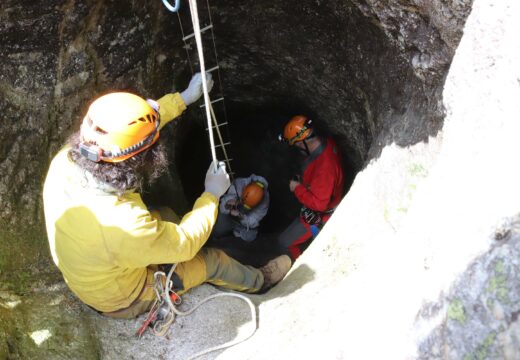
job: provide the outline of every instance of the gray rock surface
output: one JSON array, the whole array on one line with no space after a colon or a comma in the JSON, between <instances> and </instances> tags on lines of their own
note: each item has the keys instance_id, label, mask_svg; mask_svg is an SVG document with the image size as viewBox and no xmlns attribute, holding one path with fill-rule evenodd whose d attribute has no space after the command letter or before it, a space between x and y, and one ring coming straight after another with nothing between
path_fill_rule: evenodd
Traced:
<instances>
[{"instance_id":1,"label":"gray rock surface","mask_svg":"<svg viewBox=\"0 0 520 360\"><path fill-rule=\"evenodd\" d=\"M289 108L306 103L338 138L353 167L360 170L347 196L324 230L279 286L263 296L250 296L258 308L258 331L249 341L205 357L226 359L307 358L342 359L514 359L518 358L518 270L519 232L518 186L520 173L516 168L520 83L518 42L520 6L514 0L438 1L355 1L349 2L228 2L212 6L217 41L228 99L257 107L285 102ZM146 334L140 341L132 336L141 322L105 319L80 303L69 293L49 259L42 221L40 189L49 160L73 129L77 127L90 98L111 88L130 89L156 97L178 86L187 70L177 24L158 2L98 2L51 1L27 4L7 0L0 5L0 87L3 118L0 136L0 215L0 358L178 359L243 334L250 318L246 306L237 300L211 302L188 317L179 317L165 339ZM184 297L187 308L217 289L204 285ZM181 122L168 131L170 136L181 137L190 130ZM182 189L174 167L165 189ZM173 159L182 149L171 148Z\"/></svg>"}]
</instances>

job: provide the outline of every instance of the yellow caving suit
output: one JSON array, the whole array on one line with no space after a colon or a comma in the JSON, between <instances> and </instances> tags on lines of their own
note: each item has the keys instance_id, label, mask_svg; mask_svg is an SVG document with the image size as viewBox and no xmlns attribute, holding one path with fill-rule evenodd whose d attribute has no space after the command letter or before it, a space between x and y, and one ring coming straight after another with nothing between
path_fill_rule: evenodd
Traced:
<instances>
[{"instance_id":1,"label":"yellow caving suit","mask_svg":"<svg viewBox=\"0 0 520 360\"><path fill-rule=\"evenodd\" d=\"M187 213L178 224L162 220L159 216L151 214L138 193L130 192L118 197L108 185L97 183L89 173L81 169L67 157L69 148L65 147L56 155L51 164L45 182L43 195L46 224L52 258L62 273L70 289L85 303L99 311L115 317L133 317L149 309L154 299L153 276L157 264L179 263L175 271L182 282L183 292L204 282L252 293L258 291L263 283L263 276L259 270L239 263L215 249L200 249L208 238L216 219L218 208L218 198L206 191L197 199L191 212ZM187 108L179 94L167 94L160 99L161 128L182 113Z\"/></svg>"}]
</instances>

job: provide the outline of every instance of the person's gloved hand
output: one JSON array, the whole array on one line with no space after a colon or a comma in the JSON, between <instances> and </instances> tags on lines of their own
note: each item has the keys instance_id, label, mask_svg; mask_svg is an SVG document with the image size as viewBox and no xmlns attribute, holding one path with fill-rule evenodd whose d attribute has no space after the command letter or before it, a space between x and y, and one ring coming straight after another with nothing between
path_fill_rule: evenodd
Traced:
<instances>
[{"instance_id":1,"label":"person's gloved hand","mask_svg":"<svg viewBox=\"0 0 520 360\"><path fill-rule=\"evenodd\" d=\"M297 186L301 184L300 182L292 180L290 180L289 187L291 192L294 192Z\"/></svg>"},{"instance_id":2,"label":"person's gloved hand","mask_svg":"<svg viewBox=\"0 0 520 360\"><path fill-rule=\"evenodd\" d=\"M201 73L197 73L193 75L187 88L180 94L184 102L187 106L195 102L202 96L203 92L202 77ZM214 82L211 73L206 72L206 80L207 84L208 92L210 92L213 86Z\"/></svg>"},{"instance_id":3,"label":"person's gloved hand","mask_svg":"<svg viewBox=\"0 0 520 360\"><path fill-rule=\"evenodd\" d=\"M214 162L212 162L207 172L205 180L205 191L213 194L218 198L225 194L228 189L230 185L230 181L229 176L226 171L224 162L220 162L216 171L215 170Z\"/></svg>"}]
</instances>

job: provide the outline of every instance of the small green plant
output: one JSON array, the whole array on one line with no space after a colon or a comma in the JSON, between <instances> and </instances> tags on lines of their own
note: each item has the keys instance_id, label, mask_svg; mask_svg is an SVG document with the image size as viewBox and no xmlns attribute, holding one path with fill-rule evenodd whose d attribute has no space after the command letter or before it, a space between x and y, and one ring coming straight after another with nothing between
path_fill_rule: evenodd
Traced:
<instances>
[{"instance_id":1,"label":"small green plant","mask_svg":"<svg viewBox=\"0 0 520 360\"><path fill-rule=\"evenodd\" d=\"M456 299L449 304L447 314L449 319L452 320L458 321L463 324L466 320L465 310L463 305L460 300Z\"/></svg>"},{"instance_id":2,"label":"small green plant","mask_svg":"<svg viewBox=\"0 0 520 360\"><path fill-rule=\"evenodd\" d=\"M425 177L428 175L428 171L425 169L423 165L416 163L412 164L408 167L408 169L409 173L413 176L421 177Z\"/></svg>"}]
</instances>

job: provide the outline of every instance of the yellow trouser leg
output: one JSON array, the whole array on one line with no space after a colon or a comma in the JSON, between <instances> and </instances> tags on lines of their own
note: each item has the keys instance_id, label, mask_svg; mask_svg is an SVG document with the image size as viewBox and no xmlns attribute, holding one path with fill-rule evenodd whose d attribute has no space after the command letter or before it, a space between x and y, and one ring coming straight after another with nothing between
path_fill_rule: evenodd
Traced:
<instances>
[{"instance_id":1,"label":"yellow trouser leg","mask_svg":"<svg viewBox=\"0 0 520 360\"><path fill-rule=\"evenodd\" d=\"M183 282L184 289L181 293L186 291L205 282L224 287L230 289L250 293L254 293L259 291L264 281L262 273L257 269L253 267L244 265L228 256L222 250L211 248L203 248L199 252L192 260L178 264L175 271Z\"/></svg>"},{"instance_id":2,"label":"yellow trouser leg","mask_svg":"<svg viewBox=\"0 0 520 360\"><path fill-rule=\"evenodd\" d=\"M181 294L192 288L207 282L215 285L234 290L250 293L254 293L259 291L264 281L263 274L257 269L253 267L244 265L228 256L222 250L211 248L203 248L199 252L192 260L177 264L175 271L183 283L183 289L178 292ZM147 311L149 311L156 298L154 287L154 274L158 269L156 265L148 266L147 278L143 289L138 297L128 308L108 313L103 313L104 315L115 318L133 318ZM178 222L179 218L170 208L162 207L152 212L152 215L160 219L173 222Z\"/></svg>"}]
</instances>

